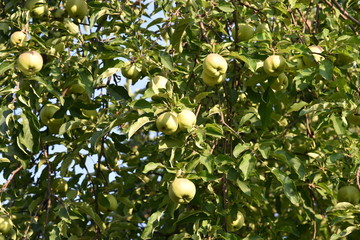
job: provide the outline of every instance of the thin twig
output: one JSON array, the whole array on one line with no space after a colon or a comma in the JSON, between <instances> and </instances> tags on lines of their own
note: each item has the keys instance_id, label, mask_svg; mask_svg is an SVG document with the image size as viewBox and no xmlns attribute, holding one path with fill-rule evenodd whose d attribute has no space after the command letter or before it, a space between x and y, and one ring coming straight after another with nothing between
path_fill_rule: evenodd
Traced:
<instances>
[{"instance_id":1,"label":"thin twig","mask_svg":"<svg viewBox=\"0 0 360 240\"><path fill-rule=\"evenodd\" d=\"M360 190L360 179L359 181L360 175L360 164L357 170L356 177L356 181L358 189Z\"/></svg>"},{"instance_id":2,"label":"thin twig","mask_svg":"<svg viewBox=\"0 0 360 240\"><path fill-rule=\"evenodd\" d=\"M2 194L6 189L8 185L9 185L13 178L17 173L18 172L24 167L22 166L21 164L18 168L13 171L12 171L11 175L7 181L3 186L0 191L1 191Z\"/></svg>"}]
</instances>

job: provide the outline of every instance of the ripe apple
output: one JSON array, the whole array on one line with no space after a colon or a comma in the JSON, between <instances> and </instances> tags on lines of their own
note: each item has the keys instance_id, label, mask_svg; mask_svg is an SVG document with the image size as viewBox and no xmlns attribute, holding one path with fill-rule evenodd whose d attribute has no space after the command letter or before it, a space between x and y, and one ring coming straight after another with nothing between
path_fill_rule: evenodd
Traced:
<instances>
[{"instance_id":1,"label":"ripe apple","mask_svg":"<svg viewBox=\"0 0 360 240\"><path fill-rule=\"evenodd\" d=\"M241 41L247 41L253 37L255 32L253 28L253 27L249 26L251 25L245 24L239 24L238 27L238 40Z\"/></svg>"},{"instance_id":2,"label":"ripe apple","mask_svg":"<svg viewBox=\"0 0 360 240\"><path fill-rule=\"evenodd\" d=\"M56 193L58 194L62 194L67 192L68 190L68 185L66 181L62 178L56 178L58 179L53 179L55 180L51 182L51 190Z\"/></svg>"},{"instance_id":3,"label":"ripe apple","mask_svg":"<svg viewBox=\"0 0 360 240\"><path fill-rule=\"evenodd\" d=\"M167 135L170 135L176 132L178 128L178 121L176 113L170 112L164 112L166 113L162 113L156 120L156 123L157 129Z\"/></svg>"},{"instance_id":4,"label":"ripe apple","mask_svg":"<svg viewBox=\"0 0 360 240\"><path fill-rule=\"evenodd\" d=\"M110 194L104 194L103 197L99 196L98 201L98 206L100 211L104 213L108 212L109 211L114 211L117 209L118 203L116 197Z\"/></svg>"},{"instance_id":5,"label":"ripe apple","mask_svg":"<svg viewBox=\"0 0 360 240\"><path fill-rule=\"evenodd\" d=\"M212 76L208 75L205 71L203 71L201 76L204 83L209 86L212 87L223 82L225 79L226 75L224 74L223 74L219 76Z\"/></svg>"},{"instance_id":6,"label":"ripe apple","mask_svg":"<svg viewBox=\"0 0 360 240\"><path fill-rule=\"evenodd\" d=\"M275 91L282 91L286 90L286 89L288 86L288 80L287 76L283 73L281 73L275 80L271 85L270 87Z\"/></svg>"},{"instance_id":7,"label":"ripe apple","mask_svg":"<svg viewBox=\"0 0 360 240\"><path fill-rule=\"evenodd\" d=\"M122 68L121 71L123 76L129 79L136 80L138 80L141 76L141 68L137 67L135 63L132 63L129 61L128 60Z\"/></svg>"},{"instance_id":8,"label":"ripe apple","mask_svg":"<svg viewBox=\"0 0 360 240\"><path fill-rule=\"evenodd\" d=\"M232 219L231 216L228 215L226 218L227 230L230 232L238 231L244 224L245 221L244 216L240 211L238 211L235 219Z\"/></svg>"},{"instance_id":9,"label":"ripe apple","mask_svg":"<svg viewBox=\"0 0 360 240\"><path fill-rule=\"evenodd\" d=\"M187 131L193 127L196 123L196 116L192 111L188 109L185 109L181 111L177 116L179 127L179 129L183 131Z\"/></svg>"},{"instance_id":10,"label":"ripe apple","mask_svg":"<svg viewBox=\"0 0 360 240\"><path fill-rule=\"evenodd\" d=\"M154 77L153 77L151 81L151 84L155 86L159 89L166 89L166 86L168 82L168 79L162 76L158 75Z\"/></svg>"},{"instance_id":11,"label":"ripe apple","mask_svg":"<svg viewBox=\"0 0 360 240\"><path fill-rule=\"evenodd\" d=\"M351 203L355 205L359 203L360 199L360 192L358 188L354 186L348 185L350 186L345 186L341 187L338 191L338 202L347 202Z\"/></svg>"},{"instance_id":12,"label":"ripe apple","mask_svg":"<svg viewBox=\"0 0 360 240\"><path fill-rule=\"evenodd\" d=\"M191 181L187 179L183 178L176 178L170 185L168 189L169 196L172 201L176 203L185 204L190 202L194 197L196 193L196 188L195 184Z\"/></svg>"},{"instance_id":13,"label":"ripe apple","mask_svg":"<svg viewBox=\"0 0 360 240\"><path fill-rule=\"evenodd\" d=\"M12 45L18 46L22 46L24 42L26 39L26 34L24 32L20 31L17 31L13 33L12 34L10 37L10 41Z\"/></svg>"},{"instance_id":14,"label":"ripe apple","mask_svg":"<svg viewBox=\"0 0 360 240\"><path fill-rule=\"evenodd\" d=\"M282 56L278 55L271 55L273 56L269 56L264 62L263 67L266 73L271 76L277 76L284 72L286 66L286 62L284 58Z\"/></svg>"},{"instance_id":15,"label":"ripe apple","mask_svg":"<svg viewBox=\"0 0 360 240\"><path fill-rule=\"evenodd\" d=\"M26 3L25 7L29 10L30 10L32 16L36 18L42 17L42 16L47 14L48 10L48 5L46 2L46 0L28 0Z\"/></svg>"},{"instance_id":16,"label":"ripe apple","mask_svg":"<svg viewBox=\"0 0 360 240\"><path fill-rule=\"evenodd\" d=\"M12 220L7 216L4 215L0 216L0 232L4 234L8 234L11 230L13 228L13 224Z\"/></svg>"},{"instance_id":17,"label":"ripe apple","mask_svg":"<svg viewBox=\"0 0 360 240\"><path fill-rule=\"evenodd\" d=\"M66 3L65 8L70 17L71 17L75 19L81 19L81 20L86 16L88 15L88 6L86 1L84 0L67 0Z\"/></svg>"},{"instance_id":18,"label":"ripe apple","mask_svg":"<svg viewBox=\"0 0 360 240\"><path fill-rule=\"evenodd\" d=\"M26 75L30 75L34 74L38 72L42 69L43 63L43 59L41 55L36 51L30 51L20 54L20 55L17 60L17 65L20 71Z\"/></svg>"},{"instance_id":19,"label":"ripe apple","mask_svg":"<svg viewBox=\"0 0 360 240\"><path fill-rule=\"evenodd\" d=\"M41 109L40 114L40 119L42 123L48 127L50 132L53 133L58 133L59 129L63 123L64 121L64 119L57 119L53 118L54 114L61 108L59 106L52 104L47 104Z\"/></svg>"},{"instance_id":20,"label":"ripe apple","mask_svg":"<svg viewBox=\"0 0 360 240\"><path fill-rule=\"evenodd\" d=\"M220 55L215 53L210 53L205 59L203 63L203 72L204 72L209 76L214 77L218 77L223 75L226 73L228 65L225 59Z\"/></svg>"},{"instance_id":21,"label":"ripe apple","mask_svg":"<svg viewBox=\"0 0 360 240\"><path fill-rule=\"evenodd\" d=\"M323 52L323 48L319 46L313 45L308 47L310 51L314 53L315 54L311 54L311 56L303 56L303 60L306 66L309 67L314 67L316 66L318 62L322 61L325 58L319 54Z\"/></svg>"}]
</instances>

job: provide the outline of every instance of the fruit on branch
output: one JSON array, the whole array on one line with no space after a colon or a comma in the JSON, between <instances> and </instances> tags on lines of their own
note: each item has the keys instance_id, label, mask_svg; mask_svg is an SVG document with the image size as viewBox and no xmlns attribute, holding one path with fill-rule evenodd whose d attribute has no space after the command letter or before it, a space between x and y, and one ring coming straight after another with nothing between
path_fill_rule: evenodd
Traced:
<instances>
[{"instance_id":1,"label":"fruit on branch","mask_svg":"<svg viewBox=\"0 0 360 240\"><path fill-rule=\"evenodd\" d=\"M58 133L59 131L59 129L64 122L64 119L62 118L57 118L57 119L53 117L55 114L60 108L59 106L52 104L47 104L41 109L40 114L40 118L41 122L49 128L50 133Z\"/></svg>"},{"instance_id":2,"label":"fruit on branch","mask_svg":"<svg viewBox=\"0 0 360 240\"><path fill-rule=\"evenodd\" d=\"M73 19L78 19L82 20L84 17L88 15L88 11L89 11L87 3L85 0L67 0L65 6L65 8L70 17L75 18Z\"/></svg>"},{"instance_id":3,"label":"fruit on branch","mask_svg":"<svg viewBox=\"0 0 360 240\"><path fill-rule=\"evenodd\" d=\"M17 60L17 65L19 70L26 75L30 75L34 74L38 72L42 69L43 63L43 59L41 55L36 51L30 51L20 54L20 55Z\"/></svg>"},{"instance_id":4,"label":"fruit on branch","mask_svg":"<svg viewBox=\"0 0 360 240\"><path fill-rule=\"evenodd\" d=\"M274 81L270 86L274 91L285 91L288 86L288 79L286 75L287 74L281 73Z\"/></svg>"},{"instance_id":5,"label":"fruit on branch","mask_svg":"<svg viewBox=\"0 0 360 240\"><path fill-rule=\"evenodd\" d=\"M11 230L13 228L13 224L12 220L7 216L4 215L0 216L0 232L4 234L8 234Z\"/></svg>"},{"instance_id":6,"label":"fruit on branch","mask_svg":"<svg viewBox=\"0 0 360 240\"><path fill-rule=\"evenodd\" d=\"M254 28L247 24L239 24L238 27L238 38L236 38L240 41L247 41L253 37L255 33Z\"/></svg>"},{"instance_id":7,"label":"fruit on branch","mask_svg":"<svg viewBox=\"0 0 360 240\"><path fill-rule=\"evenodd\" d=\"M68 183L62 178L56 178L58 179L54 179L51 183L51 189L54 193L58 194L62 194L67 192L68 190Z\"/></svg>"},{"instance_id":8,"label":"fruit on branch","mask_svg":"<svg viewBox=\"0 0 360 240\"><path fill-rule=\"evenodd\" d=\"M191 181L185 178L175 178L175 179L170 185L168 189L169 196L172 201L176 203L185 204L189 203L194 197L196 193L196 188L195 184Z\"/></svg>"},{"instance_id":9,"label":"fruit on branch","mask_svg":"<svg viewBox=\"0 0 360 240\"><path fill-rule=\"evenodd\" d=\"M201 76L204 83L211 87L212 87L223 82L224 81L226 76L225 75L225 74L218 76L219 77L214 76L210 76L204 71L203 71Z\"/></svg>"},{"instance_id":10,"label":"fruit on branch","mask_svg":"<svg viewBox=\"0 0 360 240\"><path fill-rule=\"evenodd\" d=\"M227 70L228 66L228 65L225 59L220 55L215 53L210 53L205 59L203 63L203 72L212 77L218 77L225 74Z\"/></svg>"},{"instance_id":11,"label":"fruit on branch","mask_svg":"<svg viewBox=\"0 0 360 240\"><path fill-rule=\"evenodd\" d=\"M26 39L26 34L24 32L20 31L15 31L17 32L12 33L10 37L10 41L12 45L17 46L22 46Z\"/></svg>"},{"instance_id":12,"label":"fruit on branch","mask_svg":"<svg viewBox=\"0 0 360 240\"><path fill-rule=\"evenodd\" d=\"M170 135L176 132L178 128L178 121L176 113L170 112L164 112L166 113L162 113L156 120L156 125L157 129L167 135Z\"/></svg>"},{"instance_id":13,"label":"fruit on branch","mask_svg":"<svg viewBox=\"0 0 360 240\"><path fill-rule=\"evenodd\" d=\"M343 66L351 63L354 62L354 58L351 56L350 56L347 54L341 53L340 53L336 54L336 56L335 65L339 66Z\"/></svg>"},{"instance_id":14,"label":"fruit on branch","mask_svg":"<svg viewBox=\"0 0 360 240\"><path fill-rule=\"evenodd\" d=\"M134 81L138 80L141 76L141 68L137 67L135 63L131 63L130 61L126 61L124 66L123 66L121 70L122 74L125 78L134 80Z\"/></svg>"},{"instance_id":15,"label":"fruit on branch","mask_svg":"<svg viewBox=\"0 0 360 240\"><path fill-rule=\"evenodd\" d=\"M47 14L48 10L48 5L46 2L46 0L28 0L26 3L25 7L29 10L30 10L31 15L36 18L42 17L43 16Z\"/></svg>"},{"instance_id":16,"label":"fruit on branch","mask_svg":"<svg viewBox=\"0 0 360 240\"><path fill-rule=\"evenodd\" d=\"M118 204L117 200L115 196L110 194L106 194L102 196L99 195L98 202L98 206L100 211L104 213L111 211L115 211L117 208Z\"/></svg>"},{"instance_id":17,"label":"fruit on branch","mask_svg":"<svg viewBox=\"0 0 360 240\"><path fill-rule=\"evenodd\" d=\"M286 62L284 58L282 56L278 55L270 55L264 62L263 67L265 72L270 76L278 76L282 73L284 72L286 66Z\"/></svg>"},{"instance_id":18,"label":"fruit on branch","mask_svg":"<svg viewBox=\"0 0 360 240\"><path fill-rule=\"evenodd\" d=\"M153 77L151 81L152 86L156 86L159 89L166 89L166 86L168 82L168 79L162 76L158 75L154 77Z\"/></svg>"},{"instance_id":19,"label":"fruit on branch","mask_svg":"<svg viewBox=\"0 0 360 240\"><path fill-rule=\"evenodd\" d=\"M196 116L192 111L188 109L183 109L177 116L178 123L179 125L179 129L183 131L187 131L191 129L196 123Z\"/></svg>"},{"instance_id":20,"label":"fruit on branch","mask_svg":"<svg viewBox=\"0 0 360 240\"><path fill-rule=\"evenodd\" d=\"M234 218L232 218L229 214L226 218L227 230L230 232L238 231L241 227L243 227L245 221L244 216L241 211L238 211L236 217Z\"/></svg>"},{"instance_id":21,"label":"fruit on branch","mask_svg":"<svg viewBox=\"0 0 360 240\"><path fill-rule=\"evenodd\" d=\"M347 202L351 203L355 205L359 203L360 199L360 192L358 188L356 186L348 185L349 186L344 186L339 189L337 199L338 197L338 202Z\"/></svg>"},{"instance_id":22,"label":"fruit on branch","mask_svg":"<svg viewBox=\"0 0 360 240\"><path fill-rule=\"evenodd\" d=\"M323 51L323 48L319 46L313 45L308 47L310 51L314 53L309 55L303 56L303 60L306 66L309 67L314 67L316 66L318 62L322 61L324 58L324 57L320 55Z\"/></svg>"}]
</instances>

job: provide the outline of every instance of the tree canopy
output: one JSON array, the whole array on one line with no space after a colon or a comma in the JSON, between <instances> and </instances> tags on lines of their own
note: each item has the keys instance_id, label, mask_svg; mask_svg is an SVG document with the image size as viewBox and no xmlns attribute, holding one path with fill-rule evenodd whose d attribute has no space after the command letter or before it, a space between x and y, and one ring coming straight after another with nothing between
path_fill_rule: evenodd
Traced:
<instances>
[{"instance_id":1,"label":"tree canopy","mask_svg":"<svg viewBox=\"0 0 360 240\"><path fill-rule=\"evenodd\" d=\"M141 1L137 0L0 0L0 170L4 179L0 194L0 239L228 239L260 240L265 239L360 239L360 140L360 81L359 58L360 6L357 0L266 0L262 1L218 0Z\"/></svg>"}]
</instances>

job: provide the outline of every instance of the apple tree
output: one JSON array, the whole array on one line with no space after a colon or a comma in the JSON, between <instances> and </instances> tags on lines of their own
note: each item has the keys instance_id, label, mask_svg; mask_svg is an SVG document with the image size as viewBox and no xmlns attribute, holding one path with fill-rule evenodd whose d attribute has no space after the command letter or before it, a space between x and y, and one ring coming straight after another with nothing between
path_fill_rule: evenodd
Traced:
<instances>
[{"instance_id":1,"label":"apple tree","mask_svg":"<svg viewBox=\"0 0 360 240\"><path fill-rule=\"evenodd\" d=\"M220 0L86 0L0 0L0 166L1 176L0 239L245 239L249 240L272 239L360 239L360 139L360 78L359 61L360 6L358 0L266 0L262 1Z\"/></svg>"}]
</instances>

